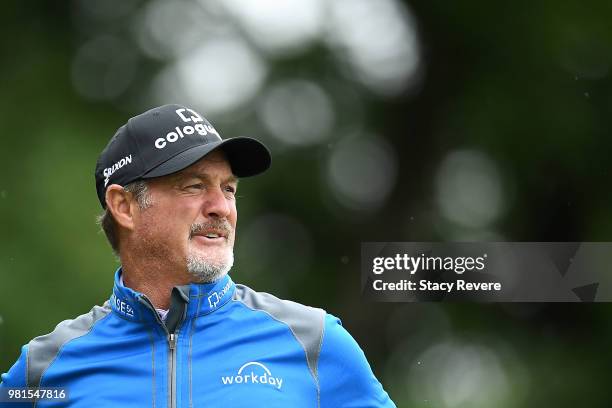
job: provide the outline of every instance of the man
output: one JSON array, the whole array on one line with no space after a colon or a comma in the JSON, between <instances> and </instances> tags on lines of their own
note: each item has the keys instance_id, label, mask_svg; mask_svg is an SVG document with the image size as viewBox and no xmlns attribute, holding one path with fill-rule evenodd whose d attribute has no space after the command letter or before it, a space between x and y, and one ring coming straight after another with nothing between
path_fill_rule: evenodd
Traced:
<instances>
[{"instance_id":1,"label":"man","mask_svg":"<svg viewBox=\"0 0 612 408\"><path fill-rule=\"evenodd\" d=\"M238 178L256 175L270 167L271 159L267 147L253 139L241 137L222 140L210 123L194 110L178 105L165 105L137 115L120 128L98 158L95 174L98 197L105 212L100 222L122 265L116 272L111 300L75 319L61 322L52 333L34 339L22 349L21 357L2 379L1 389L20 387L64 388L68 399L36 400L35 406L98 407L102 406L201 407L222 405L228 407L260 406L273 407L390 407L394 405L373 374L360 347L342 327L339 320L324 311L277 298L233 283L228 274L232 266L237 214L235 198Z\"/></svg>"}]
</instances>

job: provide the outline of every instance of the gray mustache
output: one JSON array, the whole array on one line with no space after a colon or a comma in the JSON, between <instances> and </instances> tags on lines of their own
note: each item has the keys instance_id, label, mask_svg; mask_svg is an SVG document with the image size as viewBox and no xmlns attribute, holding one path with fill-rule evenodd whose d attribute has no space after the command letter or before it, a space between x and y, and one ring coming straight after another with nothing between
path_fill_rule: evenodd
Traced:
<instances>
[{"instance_id":1,"label":"gray mustache","mask_svg":"<svg viewBox=\"0 0 612 408\"><path fill-rule=\"evenodd\" d=\"M190 239L195 235L203 232L209 229L213 229L218 230L224 233L228 236L231 234L232 230L231 226L227 220L216 220L211 222L203 223L196 223L191 225L190 230Z\"/></svg>"}]
</instances>

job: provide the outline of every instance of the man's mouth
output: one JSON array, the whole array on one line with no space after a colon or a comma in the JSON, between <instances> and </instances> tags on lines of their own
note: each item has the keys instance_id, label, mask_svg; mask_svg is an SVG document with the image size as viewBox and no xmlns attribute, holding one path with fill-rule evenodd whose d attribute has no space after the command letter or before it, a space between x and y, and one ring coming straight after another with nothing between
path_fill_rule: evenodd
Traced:
<instances>
[{"instance_id":1,"label":"man's mouth","mask_svg":"<svg viewBox=\"0 0 612 408\"><path fill-rule=\"evenodd\" d=\"M225 240L227 239L227 235L223 233L219 232L203 232L205 233L200 233L193 235L196 236L201 237L205 239L214 241Z\"/></svg>"},{"instance_id":2,"label":"man's mouth","mask_svg":"<svg viewBox=\"0 0 612 408\"><path fill-rule=\"evenodd\" d=\"M190 239L196 239L201 242L208 243L222 243L226 242L231 231L231 226L227 225L222 222L216 222L208 225L204 224L196 224L192 225L190 233Z\"/></svg>"}]
</instances>

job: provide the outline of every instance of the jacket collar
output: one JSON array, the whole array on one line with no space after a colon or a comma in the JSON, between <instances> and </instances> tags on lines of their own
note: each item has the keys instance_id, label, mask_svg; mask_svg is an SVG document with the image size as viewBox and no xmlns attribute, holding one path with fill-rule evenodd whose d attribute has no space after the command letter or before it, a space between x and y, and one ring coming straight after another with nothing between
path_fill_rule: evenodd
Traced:
<instances>
[{"instance_id":1,"label":"jacket collar","mask_svg":"<svg viewBox=\"0 0 612 408\"><path fill-rule=\"evenodd\" d=\"M228 274L219 280L212 283L193 283L182 286L176 286L173 291L178 290L183 300L187 303L185 319L189 319L211 313L217 310L227 303L231 299L235 289L235 285ZM112 310L123 318L127 320L138 322L158 322L156 312L148 306L145 295L121 284L120 279L122 272L121 266L115 273L113 292L110 298L110 303Z\"/></svg>"}]
</instances>

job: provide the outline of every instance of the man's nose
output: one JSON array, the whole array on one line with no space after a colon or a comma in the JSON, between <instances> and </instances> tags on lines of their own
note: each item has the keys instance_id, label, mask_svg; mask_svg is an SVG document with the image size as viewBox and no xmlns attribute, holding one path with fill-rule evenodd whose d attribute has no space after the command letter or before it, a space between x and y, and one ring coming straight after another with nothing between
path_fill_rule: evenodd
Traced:
<instances>
[{"instance_id":1,"label":"man's nose","mask_svg":"<svg viewBox=\"0 0 612 408\"><path fill-rule=\"evenodd\" d=\"M209 189L206 195L206 200L204 204L203 209L204 214L208 217L215 218L224 218L228 217L231 211L230 204L228 199L220 187Z\"/></svg>"}]
</instances>

